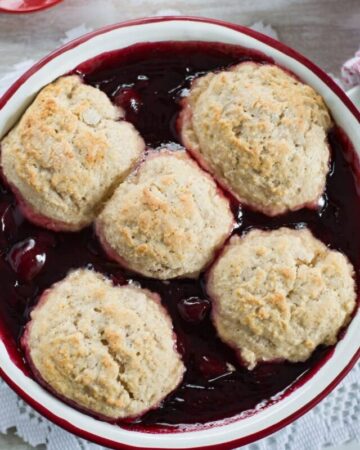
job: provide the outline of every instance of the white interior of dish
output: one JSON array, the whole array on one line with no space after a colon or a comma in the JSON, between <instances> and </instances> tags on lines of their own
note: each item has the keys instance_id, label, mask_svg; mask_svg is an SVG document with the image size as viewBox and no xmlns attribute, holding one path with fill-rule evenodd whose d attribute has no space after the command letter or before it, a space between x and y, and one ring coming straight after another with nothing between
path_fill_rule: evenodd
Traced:
<instances>
[{"instance_id":1,"label":"white interior of dish","mask_svg":"<svg viewBox=\"0 0 360 450\"><path fill-rule=\"evenodd\" d=\"M64 404L49 394L14 365L7 352L4 344L0 341L0 367L16 385L49 411L80 429L112 441L132 446L166 448L189 448L220 444L257 433L287 418L312 400L331 384L342 370L348 365L358 349L360 338L360 317L358 313L348 328L345 338L339 342L333 355L310 380L280 401L250 417L231 423L205 430L164 434L152 434L128 431L94 419ZM170 40L188 41L186 40L214 41L240 45L261 51L270 56L278 63L288 68L313 87L323 96L329 107L337 124L343 128L360 154L360 128L357 120L328 86L311 71L296 60L254 38L220 25L199 22L178 20L144 24L112 30L94 37L53 59L31 76L15 93L0 112L0 138L13 125L37 92L45 85L61 75L71 70L79 64L104 52L126 47L138 42Z\"/></svg>"}]
</instances>

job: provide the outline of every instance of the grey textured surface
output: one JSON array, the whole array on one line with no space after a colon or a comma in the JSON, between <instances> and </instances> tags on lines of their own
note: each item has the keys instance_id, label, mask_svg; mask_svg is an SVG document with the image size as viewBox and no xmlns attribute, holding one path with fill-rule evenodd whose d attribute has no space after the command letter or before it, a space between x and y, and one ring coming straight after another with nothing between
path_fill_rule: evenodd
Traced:
<instances>
[{"instance_id":1,"label":"grey textured surface","mask_svg":"<svg viewBox=\"0 0 360 450\"><path fill-rule=\"evenodd\" d=\"M0 434L0 450L33 450L33 447L31 447L27 444L24 443L22 439L15 435L15 429L10 429L7 435L4 435ZM45 446L39 446L35 449L41 450L45 450ZM66 450L72 450L70 449L63 449Z\"/></svg>"},{"instance_id":2,"label":"grey textured surface","mask_svg":"<svg viewBox=\"0 0 360 450\"><path fill-rule=\"evenodd\" d=\"M213 17L246 25L262 20L276 28L281 40L301 52L328 71L337 72L340 65L347 57L352 55L359 45L360 1L356 0L231 0L221 2L215 0L123 0L66 0L52 9L34 14L21 16L0 14L0 73L15 63L29 57L38 58L56 47L59 39L63 37L65 31L82 23L90 27L96 27L132 18L153 15L163 11L177 10L184 14Z\"/></svg>"}]
</instances>

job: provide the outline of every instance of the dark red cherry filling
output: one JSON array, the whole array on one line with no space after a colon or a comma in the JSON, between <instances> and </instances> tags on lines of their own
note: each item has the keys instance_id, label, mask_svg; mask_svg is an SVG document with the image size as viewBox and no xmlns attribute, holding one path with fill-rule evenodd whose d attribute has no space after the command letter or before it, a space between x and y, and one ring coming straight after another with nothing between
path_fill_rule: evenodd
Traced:
<instances>
[{"instance_id":1,"label":"dark red cherry filling","mask_svg":"<svg viewBox=\"0 0 360 450\"><path fill-rule=\"evenodd\" d=\"M116 95L113 100L115 104L125 110L126 116L126 120L130 121L134 121L139 113L142 106L142 103L140 95L136 90L130 88L126 88L121 90Z\"/></svg>"},{"instance_id":2,"label":"dark red cherry filling","mask_svg":"<svg viewBox=\"0 0 360 450\"><path fill-rule=\"evenodd\" d=\"M115 271L111 274L110 278L115 286L121 286L127 284L127 281L123 273L119 270L120 271Z\"/></svg>"},{"instance_id":3,"label":"dark red cherry filling","mask_svg":"<svg viewBox=\"0 0 360 450\"><path fill-rule=\"evenodd\" d=\"M183 320L189 323L197 324L204 320L209 312L211 304L209 300L205 298L191 297L189 298L183 299L178 303L178 307L179 313Z\"/></svg>"},{"instance_id":4,"label":"dark red cherry filling","mask_svg":"<svg viewBox=\"0 0 360 450\"><path fill-rule=\"evenodd\" d=\"M11 242L16 234L17 228L19 224L23 219L18 209L14 205L14 204L4 200L0 204L0 248L5 249L10 241Z\"/></svg>"},{"instance_id":5,"label":"dark red cherry filling","mask_svg":"<svg viewBox=\"0 0 360 450\"><path fill-rule=\"evenodd\" d=\"M205 378L209 380L226 374L231 371L228 366L224 360L218 357L211 355L202 354L197 357L197 366L199 371Z\"/></svg>"},{"instance_id":6,"label":"dark red cherry filling","mask_svg":"<svg viewBox=\"0 0 360 450\"><path fill-rule=\"evenodd\" d=\"M8 260L11 267L22 280L31 281L35 276L39 274L46 261L46 254L43 250L42 246L37 243L33 238L29 238L19 242L12 247L8 255Z\"/></svg>"},{"instance_id":7,"label":"dark red cherry filling","mask_svg":"<svg viewBox=\"0 0 360 450\"><path fill-rule=\"evenodd\" d=\"M307 362L294 364L283 362L263 364L250 371L240 365L233 351L218 340L209 316L210 302L203 288L203 280L174 280L165 282L143 278L124 271L106 258L91 228L75 233L54 233L32 225L22 217L12 194L4 187L0 187L0 331L15 363L31 376L19 345L19 337L33 307L42 291L64 277L69 270L80 267L91 267L109 276L114 284L122 285L131 280L152 291L159 293L172 319L178 339L177 346L183 357L187 369L183 382L157 409L136 420L120 424L129 428L149 431L170 430L181 424L196 424L228 418L240 413L252 414L259 403L263 407L279 398L283 396L311 377L332 353L332 348L318 348ZM261 54L237 47L205 43L162 42L142 44L101 56L84 64L76 70L86 82L105 91L115 103L125 109L127 119L133 122L151 148L168 143L179 143L176 125L179 102L194 78L211 70L216 70L248 59L269 64L270 59ZM329 175L323 205L319 210L302 210L273 218L246 209L233 202L232 207L237 219L236 234L253 227L267 228L308 226L325 243L344 252L354 265L358 281L360 262L360 204L358 183L359 175L355 166L356 157L353 148L341 130L334 128L328 136L333 156L332 169Z\"/></svg>"}]
</instances>

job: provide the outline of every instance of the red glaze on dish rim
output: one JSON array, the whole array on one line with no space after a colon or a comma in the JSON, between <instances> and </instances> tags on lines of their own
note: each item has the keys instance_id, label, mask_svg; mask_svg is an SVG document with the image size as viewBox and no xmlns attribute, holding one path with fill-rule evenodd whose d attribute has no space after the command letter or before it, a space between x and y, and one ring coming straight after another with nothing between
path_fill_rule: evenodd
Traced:
<instances>
[{"instance_id":1,"label":"red glaze on dish rim","mask_svg":"<svg viewBox=\"0 0 360 450\"><path fill-rule=\"evenodd\" d=\"M225 422L211 429L188 432L182 431L166 435L160 434L148 434L124 430L107 424L103 424L103 432L98 434L87 431L101 426L101 422L73 411L41 390L35 383L30 387L35 391L36 399L20 385L28 384L26 377L14 364L7 361L9 358L0 341L0 376L29 404L46 417L67 430L99 444L121 449L147 449L158 450L166 448L183 448L224 450L247 444L271 434L299 417L313 407L333 389L350 370L360 357L360 347L356 346L351 350L347 350L348 341L360 342L355 329L356 316L345 337L336 348L332 357L323 364L312 380L301 386L276 404L256 414L250 418L254 422L246 427L254 428L253 432L244 433L241 429L247 418L231 423ZM223 33L225 40L218 39L219 42L230 42L247 47L246 41L250 41L254 49L262 51L262 46L270 46L268 50L277 62L288 67L295 72L305 70L306 78L313 78L312 83L321 85L322 94L332 110L338 110L336 121L349 134L353 135L352 142L357 144L360 139L359 129L360 113L343 91L320 69L300 54L273 39L241 26L210 19L184 17L161 17L140 19L109 26L88 34L69 43L49 55L37 63L13 84L0 100L0 114L5 109L4 116L8 115L2 132L6 132L14 114L18 112L41 87L82 62L96 55L110 50L106 44L106 37L124 28L129 28L129 37L134 30L130 27L145 26L152 35L159 32L150 27L156 24L158 29L162 27L160 33L167 34L166 38L150 38L155 41L166 40L174 40L174 27L178 27L179 40L204 40L204 30L197 30L208 26L208 41L217 41L211 36ZM80 59L70 67L59 64L51 65L53 60L68 52L75 51L94 38L99 48L95 53L86 48ZM34 76L37 82L26 97L27 102L21 99L21 91L24 84ZM347 360L340 372L333 358L340 353ZM41 69L49 63L51 76L42 74ZM41 404L38 399L45 396L47 403L51 403L52 409ZM12 113L7 111L7 105L13 99L15 109ZM134 38L130 44L117 41L125 47L139 41ZM320 389L311 387L319 384L314 378L321 378ZM57 407L65 411L62 416L55 412ZM350 111L352 116L350 126L346 121ZM38 71L44 78L39 81L36 77ZM308 393L309 389L319 391L315 393ZM71 416L76 418L77 424L73 423ZM116 440L111 437L114 433L118 435ZM105 41L105 46L101 48L101 40ZM276 419L272 418L276 413L280 417ZM189 37L188 29L193 27ZM342 124L342 115L346 116ZM307 395L306 401L300 401ZM328 374L332 369L333 375ZM75 55L70 55L69 60ZM301 404L294 406L296 402Z\"/></svg>"},{"instance_id":2,"label":"red glaze on dish rim","mask_svg":"<svg viewBox=\"0 0 360 450\"><path fill-rule=\"evenodd\" d=\"M36 0L35 2L36 4L31 5L23 7L23 6L18 7L4 6L7 2L5 1L0 2L0 13L13 14L25 14L32 13L44 10L50 8L63 1L64 0Z\"/></svg>"}]
</instances>

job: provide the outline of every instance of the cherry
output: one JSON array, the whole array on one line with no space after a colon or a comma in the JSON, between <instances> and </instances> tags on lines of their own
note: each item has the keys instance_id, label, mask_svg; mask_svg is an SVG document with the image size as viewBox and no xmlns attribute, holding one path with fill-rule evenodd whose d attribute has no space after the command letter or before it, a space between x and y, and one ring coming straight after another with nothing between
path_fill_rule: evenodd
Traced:
<instances>
[{"instance_id":1,"label":"cherry","mask_svg":"<svg viewBox=\"0 0 360 450\"><path fill-rule=\"evenodd\" d=\"M256 383L261 384L272 383L274 379L276 379L280 361L276 361L272 362L266 362L259 365L254 369L253 374L253 379Z\"/></svg>"},{"instance_id":2,"label":"cherry","mask_svg":"<svg viewBox=\"0 0 360 450\"><path fill-rule=\"evenodd\" d=\"M12 229L15 224L15 221L13 213L13 207L11 203L5 202L1 202L0 207L0 229L2 233L6 233Z\"/></svg>"},{"instance_id":3,"label":"cherry","mask_svg":"<svg viewBox=\"0 0 360 450\"><path fill-rule=\"evenodd\" d=\"M201 355L196 361L198 369L205 378L209 379L214 378L229 372L225 361L222 360L210 355Z\"/></svg>"},{"instance_id":4,"label":"cherry","mask_svg":"<svg viewBox=\"0 0 360 450\"><path fill-rule=\"evenodd\" d=\"M29 281L39 274L43 267L46 261L46 255L44 246L38 243L33 238L29 238L15 244L8 254L7 259L11 267L18 275L22 280Z\"/></svg>"},{"instance_id":5,"label":"cherry","mask_svg":"<svg viewBox=\"0 0 360 450\"><path fill-rule=\"evenodd\" d=\"M136 90L130 88L126 88L122 90L115 96L114 101L116 105L122 108L126 111L126 116L128 120L136 116L139 112L142 106L142 102L141 98L139 94Z\"/></svg>"},{"instance_id":6,"label":"cherry","mask_svg":"<svg viewBox=\"0 0 360 450\"><path fill-rule=\"evenodd\" d=\"M116 271L110 275L110 278L115 286L119 286L126 285L127 283L127 281L123 274L120 271Z\"/></svg>"},{"instance_id":7,"label":"cherry","mask_svg":"<svg viewBox=\"0 0 360 450\"><path fill-rule=\"evenodd\" d=\"M191 298L182 299L177 305L179 313L183 320L187 322L195 324L195 323L199 323L204 320L208 313L210 309L210 301L206 299L202 299L197 297L189 297Z\"/></svg>"},{"instance_id":8,"label":"cherry","mask_svg":"<svg viewBox=\"0 0 360 450\"><path fill-rule=\"evenodd\" d=\"M2 248L6 248L8 241L13 239L17 231L17 227L21 221L19 217L17 217L16 210L12 204L8 202L4 201L0 203L0 244Z\"/></svg>"},{"instance_id":9,"label":"cherry","mask_svg":"<svg viewBox=\"0 0 360 450\"><path fill-rule=\"evenodd\" d=\"M178 351L183 358L185 360L187 356L187 348L188 344L186 335L180 328L176 333L176 347Z\"/></svg>"}]
</instances>

